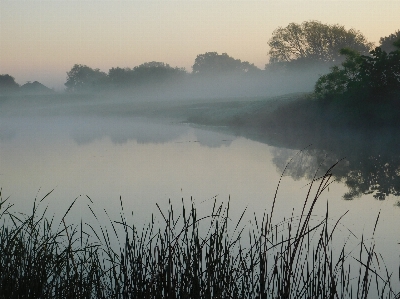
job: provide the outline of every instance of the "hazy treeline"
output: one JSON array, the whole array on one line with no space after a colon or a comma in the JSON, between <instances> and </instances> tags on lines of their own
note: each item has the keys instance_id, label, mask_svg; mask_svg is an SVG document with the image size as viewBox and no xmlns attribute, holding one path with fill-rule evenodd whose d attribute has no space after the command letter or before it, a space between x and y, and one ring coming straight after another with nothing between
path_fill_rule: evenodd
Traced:
<instances>
[{"instance_id":1,"label":"hazy treeline","mask_svg":"<svg viewBox=\"0 0 400 299\"><path fill-rule=\"evenodd\" d=\"M231 57L227 53L207 52L197 56L190 72L183 68L171 66L162 62L148 62L132 68L112 67L107 73L84 65L76 64L67 72L66 89L67 93L108 92L124 94L138 98L143 97L147 100L151 98L166 99L236 97L273 95L301 91L312 91L315 82L318 78L318 74L325 73L329 70L329 66L321 64L308 65L307 68L287 70L261 70L252 63ZM304 72L308 72L310 76L304 76Z\"/></svg>"},{"instance_id":2,"label":"hazy treeline","mask_svg":"<svg viewBox=\"0 0 400 299\"><path fill-rule=\"evenodd\" d=\"M219 92L225 89L234 89L238 86L243 89L253 90L260 90L260 86L267 84L269 90L277 86L284 92L301 91L312 91L313 86L319 75L328 72L330 67L344 60L339 53L340 49L347 47L366 55L374 45L367 40L362 33L354 29L346 30L344 26L324 24L317 21L308 21L301 24L291 23L284 28L280 27L274 31L268 43L270 47L269 55L270 59L263 71L252 63L231 57L227 53L207 52L196 57L190 74L185 68L174 67L162 62L148 62L132 68L123 68L119 67L111 68L107 73L82 65L76 64L67 74L67 80L65 84L67 91L76 92L86 89L129 89L141 87L179 83L186 85L208 86L212 90L212 85L218 85ZM293 85L301 85L292 90L287 82ZM268 86L267 80L274 84ZM304 77L308 77L308 82L304 81ZM261 89L261 93L269 91ZM256 80L261 80L258 85Z\"/></svg>"},{"instance_id":3,"label":"hazy treeline","mask_svg":"<svg viewBox=\"0 0 400 299\"><path fill-rule=\"evenodd\" d=\"M94 69L86 65L75 64L67 74L67 79L65 84L67 92L101 91L105 90L118 91L144 90L158 88L165 89L166 86L181 89L185 86L192 86L197 84L204 85L210 85L217 80L219 84L227 83L231 80L245 80L258 74L261 70L251 63L234 58L225 53L220 54L216 52L207 52L197 56L192 67L193 72L189 73L185 68L173 67L166 63L153 61L144 63L138 66L132 68L126 67L113 67L106 73L98 69Z\"/></svg>"},{"instance_id":4,"label":"hazy treeline","mask_svg":"<svg viewBox=\"0 0 400 299\"><path fill-rule=\"evenodd\" d=\"M273 32L268 44L270 48L269 53L269 60L264 69L260 69L250 62L241 60L230 56L226 53L208 52L196 56L191 72L182 67L172 66L166 63L153 61L132 67L113 67L106 72L83 64L75 64L66 74L65 91L71 93L106 92L124 92L130 94L153 96L168 98L195 96L207 97L276 95L293 92L310 92L315 88L315 83L321 76L329 73L330 68L346 61L347 54L340 51L345 47L361 56L371 56L370 52L373 48L373 43L369 42L360 31L353 29L346 30L343 25L333 24L323 24L317 21L307 21L300 24L291 23L284 27L279 27ZM0 93L13 93L21 88L9 74L0 76ZM400 30L395 33L380 39L380 46L383 51L393 51L393 41L400 37ZM36 86L37 91L46 89ZM25 91L33 90L32 86Z\"/></svg>"},{"instance_id":5,"label":"hazy treeline","mask_svg":"<svg viewBox=\"0 0 400 299\"><path fill-rule=\"evenodd\" d=\"M54 91L37 81L31 82L29 81L21 86L16 82L14 77L8 74L0 75L0 95L6 95L18 93L23 94L46 94L53 93Z\"/></svg>"}]
</instances>

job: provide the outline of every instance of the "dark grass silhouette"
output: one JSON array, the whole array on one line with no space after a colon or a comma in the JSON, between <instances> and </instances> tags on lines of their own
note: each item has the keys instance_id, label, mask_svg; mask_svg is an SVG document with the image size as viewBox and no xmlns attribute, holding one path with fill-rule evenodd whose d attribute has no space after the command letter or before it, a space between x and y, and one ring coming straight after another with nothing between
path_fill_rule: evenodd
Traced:
<instances>
[{"instance_id":1,"label":"dark grass silhouette","mask_svg":"<svg viewBox=\"0 0 400 299\"><path fill-rule=\"evenodd\" d=\"M59 223L53 218L46 218L46 211L38 215L38 206L51 192L40 201L35 200L31 216L12 213L9 198L1 199L0 214L2 225L0 232L0 298L400 298L400 294L395 294L392 288L393 277L386 269L383 259L375 250L373 241L361 239L358 246L359 252L348 251L346 244L338 251L333 249L336 243L334 235L341 218L333 222L329 217L328 205L325 217L315 225L312 219L312 211L320 195L332 182L330 168L324 176L312 181L300 217L292 216L274 225L273 221L276 192L271 212L260 219L254 218L252 226L248 229L242 225L245 210L238 222L232 226L229 217L229 205L214 205L210 214L200 218L193 203L189 209L183 205L179 216L171 205L167 213L160 210L162 226L158 225L154 218L142 229L130 224L125 216L121 200L121 220L111 221L109 225L82 223L76 225L67 225L64 220L75 201L71 205ZM95 219L97 217L89 205Z\"/></svg>"}]
</instances>

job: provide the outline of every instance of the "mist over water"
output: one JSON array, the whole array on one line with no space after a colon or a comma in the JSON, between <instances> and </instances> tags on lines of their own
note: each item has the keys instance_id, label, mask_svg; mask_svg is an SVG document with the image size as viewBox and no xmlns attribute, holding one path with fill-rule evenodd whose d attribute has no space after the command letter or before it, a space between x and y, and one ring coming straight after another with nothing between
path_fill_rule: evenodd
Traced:
<instances>
[{"instance_id":1,"label":"mist over water","mask_svg":"<svg viewBox=\"0 0 400 299\"><path fill-rule=\"evenodd\" d=\"M242 277L249 282L243 291L264 292L264 287L278 290L275 297L288 297L272 279L264 280L263 255L284 263L266 270L289 288L291 279L304 297L310 277L332 271L338 280L317 280L310 292L343 287L347 280L358 296L360 285L374 284L357 271L363 256L368 256L380 274L400 280L400 198L400 119L400 76L400 30L385 36L381 28L397 27L395 14L390 14L385 4L371 10L364 2L339 8L303 3L294 9L293 4L262 3L255 6L248 1L181 4L163 1L143 3L125 1L111 7L105 4L39 3L26 10L27 1L7 1L4 5L4 43L0 45L0 65L3 70L0 74L0 215L23 218L33 212L39 218L42 213L66 236L65 245L77 244L80 239L69 238L79 231L89 240L100 232L110 238L111 247L122 253L115 259L124 263L131 257L123 233L128 230L139 235L154 224L146 244L138 246L140 257L146 249L158 264L141 277L150 278L143 286L156 289L164 274L169 288L177 285L174 275L188 277L186 270L196 269L198 262L224 269L225 256L216 245L216 262L205 262L213 253L212 228L227 230L226 254L250 251L246 256L230 260L241 269L256 265L255 275L246 270L238 277L230 269L224 279L213 271L197 271L189 291L193 294L200 285L197 274L215 278L214 290L232 285ZM179 261L177 268L160 256L162 251L175 254ZM172 238L160 246L148 245L161 237L164 227ZM77 265L71 252L65 251L67 272ZM200 231L201 237L191 240L184 234L192 228ZM227 50L236 56L215 52L195 53L206 49ZM201 248L207 255L197 255L193 264L188 256ZM27 253L38 244L39 252L47 253L47 243L37 242ZM129 273L123 280L135 288L136 279ZM357 10L359 19L376 20L367 26L351 14ZM80 285L74 284L70 290L83 294ZM395 283L393 290L400 299L400 284ZM349 272L338 264L350 260ZM264 223L272 223L272 235L268 234ZM186 217L191 209L196 212L188 223ZM254 277L269 283L256 286ZM91 250L103 245L99 237ZM178 267L187 261L188 268L181 272ZM335 24L324 24L337 14ZM307 243L314 248L304 256ZM187 67L172 66L160 60L179 64ZM225 218L227 225L221 225L217 217ZM180 252L178 241L188 246ZM134 257L132 264L145 265ZM370 244L378 254L369 254ZM288 265L291 270L278 273ZM34 221L26 221L29 230ZM41 283L28 279L34 286ZM322 20L314 19L316 11ZM2 229L9 230L5 220ZM261 253L255 260L252 253ZM294 23L304 17L303 23Z\"/></svg>"},{"instance_id":2,"label":"mist over water","mask_svg":"<svg viewBox=\"0 0 400 299\"><path fill-rule=\"evenodd\" d=\"M2 118L1 128L13 133L1 141L1 175L3 194L10 197L17 210L29 212L36 196L38 200L54 188L53 194L44 202L50 207L50 212L62 216L73 200L78 197L76 206L67 220L79 222L81 218L91 218L86 195L90 197L99 213L104 209L114 218L119 218L119 195L122 199L126 213L133 212L135 221L146 223L152 213L158 215L156 203L166 210L169 199L180 208L182 198L188 205L193 200L202 213L207 214L215 198L220 203L230 201L232 222L238 218L247 206L248 212L246 220L252 220L254 211L261 218L263 211L269 212L279 179L285 165L289 163L279 189L276 206L276 222L289 216L293 211L300 212L306 196L310 180L316 173L316 177L337 160L332 156L321 154L314 146L300 154L297 149L278 148L244 138L192 127L186 124L176 124L166 121L131 118L71 117L24 117ZM329 204L332 219L336 219L350 209L350 215L343 220L343 224L355 233L369 230L381 209L380 238L386 242L398 242L398 236L393 236L391 228L399 226L398 208L394 207L395 199L390 196L384 201L377 201L372 195L365 195L352 201L345 201L341 198L349 190L344 184L337 182L321 198L314 213L318 219L324 216L327 200ZM342 175L350 162L344 161L332 173Z\"/></svg>"},{"instance_id":3,"label":"mist over water","mask_svg":"<svg viewBox=\"0 0 400 299\"><path fill-rule=\"evenodd\" d=\"M313 213L314 220L318 221L324 216L329 203L330 218L335 221L349 209L349 214L340 221L341 236L348 237L350 229L357 236L371 232L380 210L381 214L377 232L378 250L386 256L386 262L396 268L398 264L398 254L392 251L400 240L394 229L400 225L399 208L396 204L400 189L398 142L395 132L366 132L316 130L308 132L276 130L261 135L247 134L238 127L233 129L226 126L207 127L188 123L188 116L201 115L217 119L244 108L249 103L257 108L260 103L269 103L271 97L292 92L310 92L320 70L313 69L245 77L239 76L204 77L197 80L162 85L155 88L145 88L134 91L107 91L82 94L67 94L40 96L2 97L0 103L0 175L2 191L15 205L15 210L30 213L35 196L40 199L53 189L52 193L43 203L43 209L48 205L50 213L61 217L76 197L77 201L67 221L79 223L80 219L93 219L87 206L92 204L102 222L108 221L103 209L114 219L119 219L121 195L125 211L138 225L148 222L152 214L160 216L156 203L165 211L170 201L180 212L182 201L189 206L193 204L206 216L214 204L230 202L232 223L236 221L247 207L244 223L249 226L255 215L260 218L270 211L280 176L284 175L278 191L274 217L277 222L300 213L312 180L319 177L337 161L343 159L332 171L334 181L321 197Z\"/></svg>"},{"instance_id":4,"label":"mist over water","mask_svg":"<svg viewBox=\"0 0 400 299\"><path fill-rule=\"evenodd\" d=\"M158 90L144 90L141 96L149 95L149 99L152 98L160 100L178 99L182 100L199 99L239 98L248 97L268 97L297 92L311 92L319 75L327 73L329 69L327 66L318 68L308 68L296 70L266 71L261 71L255 74L228 74L217 76L202 76L191 78L181 83L163 86Z\"/></svg>"}]
</instances>

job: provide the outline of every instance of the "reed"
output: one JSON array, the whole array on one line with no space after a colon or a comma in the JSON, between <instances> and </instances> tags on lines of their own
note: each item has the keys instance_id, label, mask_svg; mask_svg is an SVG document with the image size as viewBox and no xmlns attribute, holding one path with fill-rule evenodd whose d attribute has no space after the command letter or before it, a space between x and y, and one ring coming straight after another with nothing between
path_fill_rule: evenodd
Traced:
<instances>
[{"instance_id":1,"label":"reed","mask_svg":"<svg viewBox=\"0 0 400 299\"><path fill-rule=\"evenodd\" d=\"M345 243L340 250L334 250L335 244L334 233L341 219L331 222L328 205L325 216L317 223L312 222L312 211L320 195L332 182L330 169L324 176L312 182L300 216L292 216L274 225L274 208L276 197L270 213L265 213L261 220L254 217L251 227L242 224L245 210L236 224L232 225L229 219L229 205L218 205L215 200L210 215L199 217L193 203L188 209L183 203L179 214L171 206L166 212L159 208L161 225L152 217L148 224L140 228L130 223L124 212L121 199L121 217L104 226L81 222L73 225L66 225L65 218L75 201L71 205L61 220L56 222L54 218L46 218L46 210L39 215L38 207L43 200L35 201L31 215L23 215L13 212L8 198L3 200L0 192L0 217L2 224L0 231L0 298L400 298L391 286L394 279L385 266L383 258L376 252L373 241L360 240L357 253ZM373 235L379 219L378 215Z\"/></svg>"}]
</instances>

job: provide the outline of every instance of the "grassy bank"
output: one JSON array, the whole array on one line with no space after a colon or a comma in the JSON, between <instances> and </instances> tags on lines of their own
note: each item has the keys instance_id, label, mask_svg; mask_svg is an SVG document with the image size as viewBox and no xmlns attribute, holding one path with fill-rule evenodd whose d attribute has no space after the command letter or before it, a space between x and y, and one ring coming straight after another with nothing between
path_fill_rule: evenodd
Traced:
<instances>
[{"instance_id":1,"label":"grassy bank","mask_svg":"<svg viewBox=\"0 0 400 299\"><path fill-rule=\"evenodd\" d=\"M179 117L187 122L202 125L228 127L237 132L242 132L267 135L271 132L297 131L330 130L375 130L383 128L396 128L400 126L400 94L387 95L381 98L356 94L348 94L332 99L319 99L311 93L295 93L269 98L247 99L241 98L224 101L218 99L214 101L192 104L183 104L163 109L163 113ZM156 111L155 115L161 115L160 111Z\"/></svg>"},{"instance_id":2,"label":"grassy bank","mask_svg":"<svg viewBox=\"0 0 400 299\"><path fill-rule=\"evenodd\" d=\"M200 98L176 99L139 98L117 94L56 94L41 96L28 96L0 97L0 116L35 115L45 116L66 115L95 116L108 117L137 117L168 118L200 125L228 127L236 131L244 130L264 133L273 130L311 130L317 127L331 129L367 128L374 129L387 126L396 127L400 126L400 94L393 94L380 97L367 96L360 93L343 95L328 99L318 99L312 93L295 93L272 97Z\"/></svg>"},{"instance_id":3,"label":"grassy bank","mask_svg":"<svg viewBox=\"0 0 400 299\"><path fill-rule=\"evenodd\" d=\"M282 106L272 114L265 118L261 126L267 128L280 128L285 127L293 129L300 128L298 129L309 130L315 127L329 129L367 129L371 130L383 128L400 127L400 94L394 94L380 98L373 98L361 95L352 94L330 99L304 98Z\"/></svg>"},{"instance_id":4,"label":"grassy bank","mask_svg":"<svg viewBox=\"0 0 400 299\"><path fill-rule=\"evenodd\" d=\"M178 210L172 207L167 211L159 211L162 225L158 226L154 218L141 229L124 215L123 206L121 202L121 218L102 225L90 223L68 224L64 220L69 211L58 221L38 212L39 201L35 202L31 215L23 215L13 212L8 199L1 199L0 217L2 222L0 233L0 298L399 298L400 294L395 294L390 284L398 279L386 272L384 261L374 249L373 241L361 238L356 251L346 245L338 248L335 231L341 219L330 220L328 207L325 217L316 224L312 219L313 208L320 195L331 183L331 174L329 170L321 179L312 183L302 211L298 217L290 215L285 219L275 219L274 208L261 219L254 219L250 227L246 227L241 221L243 216L233 226L229 219L229 206L215 205L209 215L197 215L196 207L182 207Z\"/></svg>"},{"instance_id":5,"label":"grassy bank","mask_svg":"<svg viewBox=\"0 0 400 299\"><path fill-rule=\"evenodd\" d=\"M66 94L55 94L44 96L0 96L0 115L9 116L38 114L43 116L66 115L121 117L138 117L172 118L187 122L216 126L234 124L239 118L242 123L251 118L256 113L267 114L286 104L304 95L300 93L272 97L198 98L176 99L138 98L126 95L122 96L117 93L113 94Z\"/></svg>"}]
</instances>

